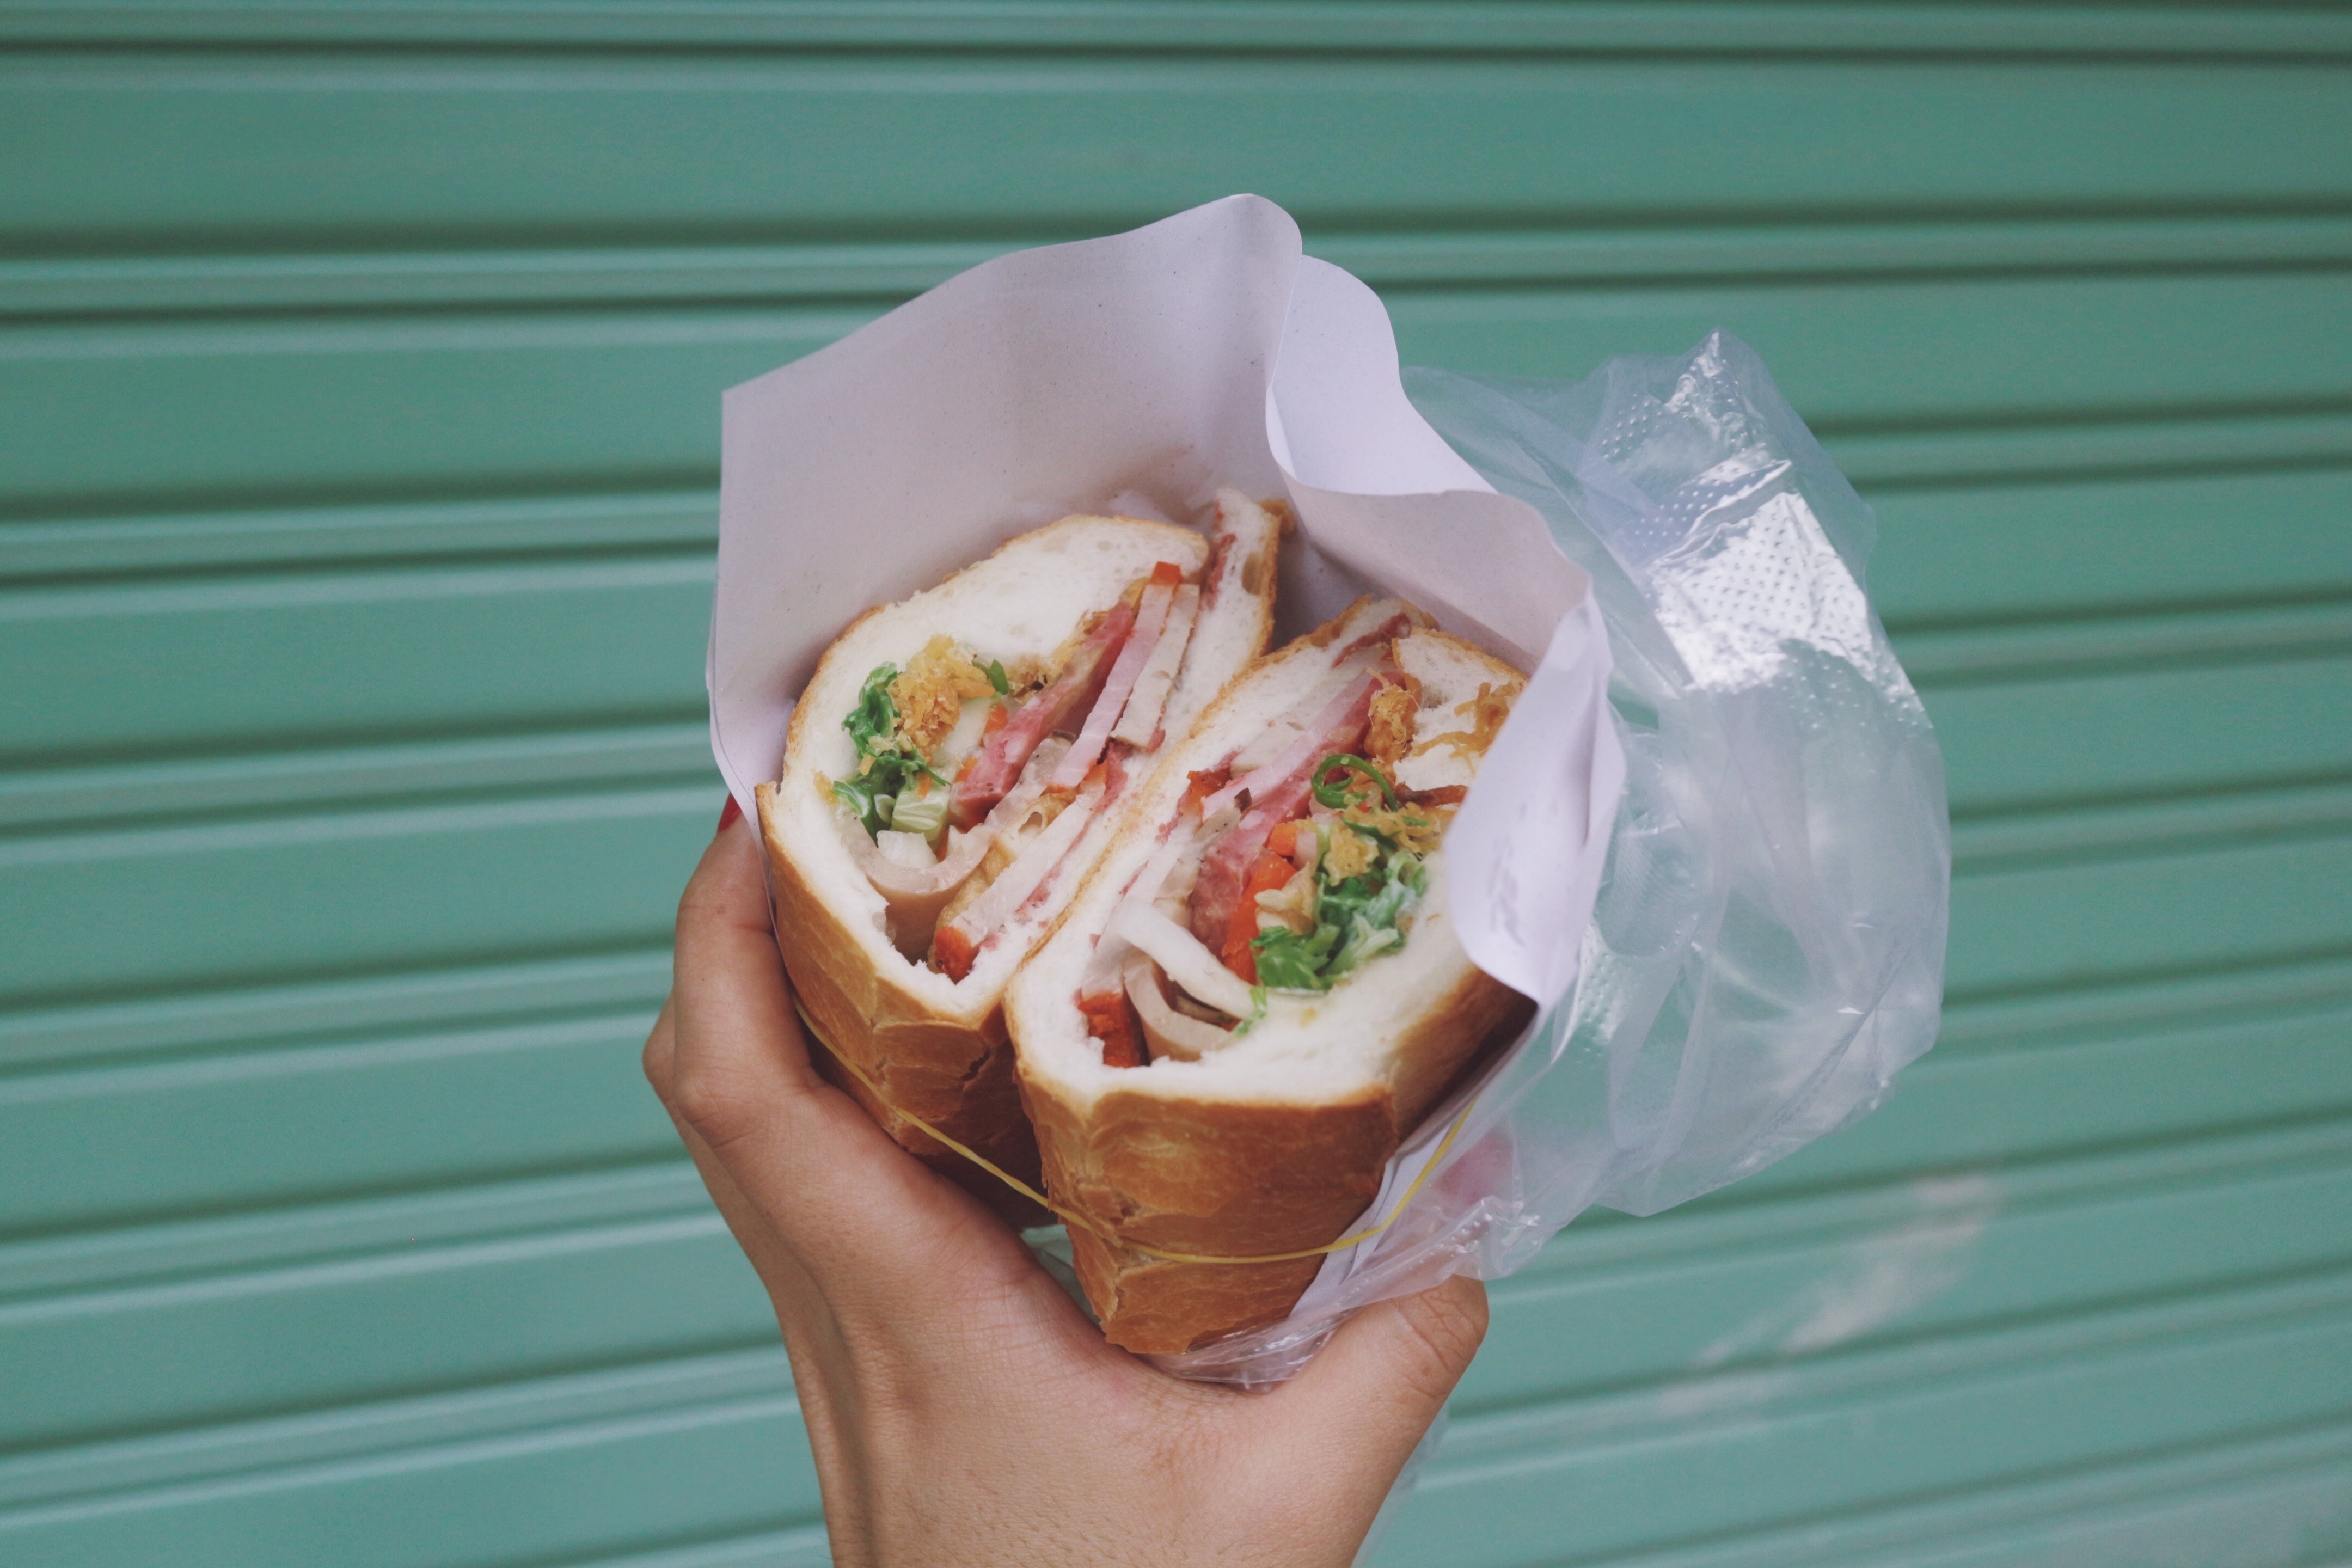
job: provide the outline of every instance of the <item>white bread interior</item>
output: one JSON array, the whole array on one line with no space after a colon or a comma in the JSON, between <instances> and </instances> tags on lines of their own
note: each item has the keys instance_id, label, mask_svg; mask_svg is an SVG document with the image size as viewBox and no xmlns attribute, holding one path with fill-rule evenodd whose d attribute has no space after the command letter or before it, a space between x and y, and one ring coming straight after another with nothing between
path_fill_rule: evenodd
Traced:
<instances>
[{"instance_id":1,"label":"white bread interior","mask_svg":"<svg viewBox=\"0 0 2352 1568\"><path fill-rule=\"evenodd\" d=\"M1160 844L1159 826L1173 821L1190 773L1250 750L1270 724L1311 705L1335 685L1334 660L1352 644L1406 613L1417 626L1391 643L1398 665L1423 682L1416 741L1471 724L1453 710L1485 685L1515 690L1519 672L1429 625L1401 601L1362 601L1328 626L1258 662L1204 714L1196 731L1165 757L1135 806L1134 826L1103 859L1056 931L1015 979L1005 1002L1024 1102L1038 1132L1049 1194L1124 1239L1168 1250L1240 1258L1319 1246L1337 1238L1374 1196L1387 1160L1493 1036L1525 1020L1528 1005L1470 964L1451 922L1443 848L1427 858L1427 885L1402 949L1379 956L1322 994L1269 994L1264 1018L1219 1051L1191 1061L1164 1057L1140 1068L1108 1067L1075 1002L1114 910ZM1320 1266L1319 1258L1265 1265L1181 1265L1154 1260L1072 1226L1081 1278L1112 1342L1139 1352L1173 1352L1283 1316ZM1469 781L1475 760L1430 769L1424 789Z\"/></svg>"},{"instance_id":2,"label":"white bread interior","mask_svg":"<svg viewBox=\"0 0 2352 1568\"><path fill-rule=\"evenodd\" d=\"M940 634L1007 664L1048 658L1071 636L1084 615L1107 608L1159 562L1175 562L1190 577L1208 570L1202 611L1169 701L1196 710L1263 649L1271 630L1276 543L1286 520L1229 492L1220 505L1221 554L1213 563L1211 540L1192 529L1133 518L1075 516L1020 536L934 587L858 617L824 655L792 718L779 782L758 792L783 957L800 999L828 1048L852 1061L882 1089L881 1101L853 1079L835 1074L899 1142L1013 1215L1023 1208L1000 1184L970 1167L892 1111L892 1106L929 1121L1025 1179L1034 1179L1037 1157L1014 1090L1000 1004L1006 982L1076 892L1139 792L1133 788L1092 825L1041 890L981 952L960 983L899 953L887 932L884 900L856 867L843 836L845 815L827 783L855 773L858 753L842 725L869 672L885 662L902 666ZM1151 757L1139 753L1136 773L1148 775Z\"/></svg>"}]
</instances>

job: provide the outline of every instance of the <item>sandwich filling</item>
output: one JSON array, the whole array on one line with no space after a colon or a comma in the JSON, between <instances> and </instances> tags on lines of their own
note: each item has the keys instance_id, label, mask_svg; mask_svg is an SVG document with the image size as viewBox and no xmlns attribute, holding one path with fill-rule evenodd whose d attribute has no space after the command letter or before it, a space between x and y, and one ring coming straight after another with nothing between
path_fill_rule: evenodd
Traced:
<instances>
[{"instance_id":1,"label":"sandwich filling","mask_svg":"<svg viewBox=\"0 0 2352 1568\"><path fill-rule=\"evenodd\" d=\"M1469 691L1439 637L1391 625L1341 657L1320 685L1215 767L1193 773L1154 854L1129 883L1080 984L1076 1004L1108 1067L1141 1067L1164 1058L1196 1060L1231 1047L1286 998L1319 998L1405 945L1432 889L1446 830L1521 685L1484 679Z\"/></svg>"},{"instance_id":2,"label":"sandwich filling","mask_svg":"<svg viewBox=\"0 0 2352 1568\"><path fill-rule=\"evenodd\" d=\"M1202 608L1202 587L1179 563L1162 561L1106 607L1087 613L1058 649L1045 659L1000 658L942 632L905 662L875 666L840 724L855 749L856 769L849 777L816 781L835 803L853 860L885 902L890 939L903 954L960 983L979 953L1047 880L1087 829L1120 795L1131 774L1130 760L1162 743L1168 702Z\"/></svg>"}]
</instances>

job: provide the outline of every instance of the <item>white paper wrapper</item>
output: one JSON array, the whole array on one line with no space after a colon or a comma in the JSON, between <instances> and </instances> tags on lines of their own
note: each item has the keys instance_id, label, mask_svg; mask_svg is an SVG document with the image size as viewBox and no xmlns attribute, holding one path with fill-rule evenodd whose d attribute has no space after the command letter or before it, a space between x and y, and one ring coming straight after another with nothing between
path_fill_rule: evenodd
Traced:
<instances>
[{"instance_id":1,"label":"white paper wrapper","mask_svg":"<svg viewBox=\"0 0 2352 1568\"><path fill-rule=\"evenodd\" d=\"M1608 648L1586 574L1564 556L1531 506L1496 493L1417 414L1403 394L1390 321L1372 291L1341 269L1304 257L1296 224L1263 198L1235 195L1122 236L1013 254L972 268L827 348L726 394L718 585L708 667L714 751L730 791L749 813L756 784L775 777L793 701L828 645L857 613L923 589L1019 532L1073 512L1118 511L1197 523L1220 484L1291 501L1304 535L1288 542L1280 610L1285 633L1317 625L1366 590L1412 600L1445 626L1533 673L1448 836L1449 879L1464 946L1481 969L1548 1006L1568 991L1599 881L1624 766L1607 713Z\"/></svg>"}]
</instances>

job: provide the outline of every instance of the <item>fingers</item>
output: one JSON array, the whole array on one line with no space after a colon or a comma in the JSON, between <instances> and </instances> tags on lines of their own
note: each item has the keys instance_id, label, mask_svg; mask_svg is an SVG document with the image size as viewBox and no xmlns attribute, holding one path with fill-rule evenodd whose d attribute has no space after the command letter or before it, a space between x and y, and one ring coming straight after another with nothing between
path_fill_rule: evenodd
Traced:
<instances>
[{"instance_id":1,"label":"fingers","mask_svg":"<svg viewBox=\"0 0 2352 1568\"><path fill-rule=\"evenodd\" d=\"M761 849L751 824L722 827L705 854L679 902L673 997L646 1044L646 1072L673 1114L740 1194L795 1249L865 1258L867 1265L972 1229L979 1205L906 1154L846 1097L817 1075L787 986L771 923Z\"/></svg>"},{"instance_id":2,"label":"fingers","mask_svg":"<svg viewBox=\"0 0 2352 1568\"><path fill-rule=\"evenodd\" d=\"M793 1219L840 1206L845 1173L889 1147L887 1139L814 1071L776 949L757 836L751 824L738 820L718 832L688 883L677 910L674 990L646 1046L646 1074L692 1145L725 1173L745 1202L789 1234Z\"/></svg>"},{"instance_id":3,"label":"fingers","mask_svg":"<svg viewBox=\"0 0 2352 1568\"><path fill-rule=\"evenodd\" d=\"M1296 1450L1343 1457L1376 1489L1375 1506L1464 1375L1485 1336L1489 1318L1484 1284L1456 1276L1426 1291L1368 1307L1345 1322L1302 1373L1266 1400L1266 1414L1282 1433L1281 1443L1305 1445Z\"/></svg>"},{"instance_id":4,"label":"fingers","mask_svg":"<svg viewBox=\"0 0 2352 1568\"><path fill-rule=\"evenodd\" d=\"M827 1091L812 1067L775 947L759 845L751 826L739 821L715 836L681 897L677 923L674 991L667 1013L674 1036L665 1100L721 1153L752 1130Z\"/></svg>"}]
</instances>

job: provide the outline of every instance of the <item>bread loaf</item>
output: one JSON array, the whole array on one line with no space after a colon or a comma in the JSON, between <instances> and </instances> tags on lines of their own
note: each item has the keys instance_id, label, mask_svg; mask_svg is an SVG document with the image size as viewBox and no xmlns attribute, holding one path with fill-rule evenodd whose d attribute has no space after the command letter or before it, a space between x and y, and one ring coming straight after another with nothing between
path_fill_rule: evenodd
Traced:
<instances>
[{"instance_id":1,"label":"bread loaf","mask_svg":"<svg viewBox=\"0 0 2352 1568\"><path fill-rule=\"evenodd\" d=\"M1125 822L1156 756L1267 644L1283 510L1222 492L1212 533L1138 518L1075 516L1023 535L934 587L857 618L825 653L793 714L778 781L757 790L782 954L799 998L824 1045L879 1086L881 1100L852 1073L832 1073L900 1143L1018 1221L1040 1217L1007 1188L937 1143L890 1108L919 1117L1027 1181L1037 1178L1037 1152L1017 1094L1001 1005L1005 985ZM1086 767L1069 757L1089 743L1096 749Z\"/></svg>"},{"instance_id":2,"label":"bread loaf","mask_svg":"<svg viewBox=\"0 0 2352 1568\"><path fill-rule=\"evenodd\" d=\"M1177 1352L1286 1316L1321 1266L1319 1256L1265 1262L1170 1262L1153 1251L1242 1260L1328 1246L1365 1212L1396 1149L1488 1047L1515 1035L1533 1005L1470 964L1451 921L1442 836L1523 679L1517 670L1438 630L1411 605L1366 599L1313 634L1260 660L1231 685L1138 795L1128 826L1006 996L1021 1095L1038 1136L1047 1192L1081 1219L1070 1226L1079 1276L1111 1342L1139 1352Z\"/></svg>"}]
</instances>

